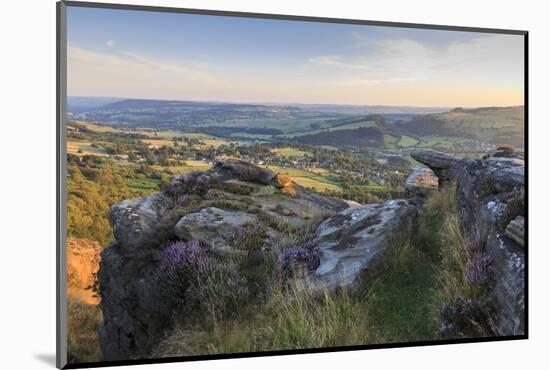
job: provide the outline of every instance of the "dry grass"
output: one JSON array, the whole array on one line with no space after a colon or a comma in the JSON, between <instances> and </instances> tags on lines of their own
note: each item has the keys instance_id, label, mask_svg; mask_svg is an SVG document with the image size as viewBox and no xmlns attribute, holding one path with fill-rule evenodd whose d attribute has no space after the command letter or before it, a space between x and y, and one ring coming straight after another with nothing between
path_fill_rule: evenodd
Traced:
<instances>
[{"instance_id":1,"label":"dry grass","mask_svg":"<svg viewBox=\"0 0 550 370\"><path fill-rule=\"evenodd\" d=\"M320 192L328 190L337 192L341 192L341 188L335 185L322 181L320 181L314 178L306 177L291 177L293 181L302 186L308 188L312 188L315 190Z\"/></svg>"},{"instance_id":2,"label":"dry grass","mask_svg":"<svg viewBox=\"0 0 550 370\"><path fill-rule=\"evenodd\" d=\"M86 128L95 132L104 133L118 133L123 132L125 131L110 126L104 125L99 125L83 121L76 121L76 123L80 124L86 127Z\"/></svg>"},{"instance_id":3,"label":"dry grass","mask_svg":"<svg viewBox=\"0 0 550 370\"><path fill-rule=\"evenodd\" d=\"M102 360L102 356L100 346L99 337L97 329L102 320L102 315L99 306L85 303L75 298L69 297L68 302L68 318L67 322L68 328L68 350L67 348L69 362L93 362Z\"/></svg>"},{"instance_id":4,"label":"dry grass","mask_svg":"<svg viewBox=\"0 0 550 370\"><path fill-rule=\"evenodd\" d=\"M242 316L229 320L212 321L206 329L204 325L178 328L155 349L152 355L161 357L179 355L223 354L230 353L328 347L352 345L359 345L376 341L369 328L367 305L359 299L344 291L337 293L314 294L303 289L294 288L289 294L280 292L274 293L267 304L262 307L243 309Z\"/></svg>"},{"instance_id":5,"label":"dry grass","mask_svg":"<svg viewBox=\"0 0 550 370\"><path fill-rule=\"evenodd\" d=\"M166 146L171 147L175 144L173 140L161 139L141 139L140 141L147 144L152 148L159 148L163 146Z\"/></svg>"},{"instance_id":6,"label":"dry grass","mask_svg":"<svg viewBox=\"0 0 550 370\"><path fill-rule=\"evenodd\" d=\"M462 231L461 225L457 214L449 214L443 221L440 233L441 243L440 255L441 261L437 270L437 274L439 283L438 295L440 296L440 301L447 302L455 298L467 295L470 289L466 277L466 265L468 261L468 257L464 249L465 240Z\"/></svg>"},{"instance_id":7,"label":"dry grass","mask_svg":"<svg viewBox=\"0 0 550 370\"><path fill-rule=\"evenodd\" d=\"M319 175L325 175L329 174L329 171L327 169L321 168L309 168L308 171L312 172Z\"/></svg>"},{"instance_id":8,"label":"dry grass","mask_svg":"<svg viewBox=\"0 0 550 370\"><path fill-rule=\"evenodd\" d=\"M90 155L102 157L109 157L110 155L106 153L101 151L101 149L92 147L92 143L88 141L67 141L67 153L77 155L79 156Z\"/></svg>"}]
</instances>

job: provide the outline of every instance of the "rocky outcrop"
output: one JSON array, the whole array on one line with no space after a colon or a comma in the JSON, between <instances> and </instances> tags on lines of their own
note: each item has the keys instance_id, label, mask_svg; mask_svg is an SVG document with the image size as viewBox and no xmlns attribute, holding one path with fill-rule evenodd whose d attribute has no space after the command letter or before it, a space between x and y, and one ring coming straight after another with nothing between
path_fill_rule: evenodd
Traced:
<instances>
[{"instance_id":1,"label":"rocky outcrop","mask_svg":"<svg viewBox=\"0 0 550 370\"><path fill-rule=\"evenodd\" d=\"M67 292L68 296L76 298L88 304L98 304L100 299L98 294L97 273L99 269L100 259L100 254L102 249L98 242L85 239L79 239L67 238Z\"/></svg>"},{"instance_id":2,"label":"rocky outcrop","mask_svg":"<svg viewBox=\"0 0 550 370\"><path fill-rule=\"evenodd\" d=\"M514 220L510 221L510 222L506 228L505 236L516 243L523 248L525 245L524 217L518 215Z\"/></svg>"},{"instance_id":3,"label":"rocky outcrop","mask_svg":"<svg viewBox=\"0 0 550 370\"><path fill-rule=\"evenodd\" d=\"M408 177L405 184L405 188L409 196L416 196L425 197L437 190L439 186L439 182L438 178L431 169L423 167L415 168L412 173Z\"/></svg>"},{"instance_id":4,"label":"rocky outcrop","mask_svg":"<svg viewBox=\"0 0 550 370\"><path fill-rule=\"evenodd\" d=\"M439 178L440 182L456 181L458 206L462 214L462 220L465 230L471 234L482 233L487 242L486 251L492 259L495 281L493 292L498 312L496 320L497 329L500 335L516 335L523 334L525 329L525 308L524 304L525 288L525 259L523 227L525 182L523 154L507 150L494 151L480 159L466 158L462 159L431 150L413 150L411 156L416 160L431 168Z\"/></svg>"},{"instance_id":5,"label":"rocky outcrop","mask_svg":"<svg viewBox=\"0 0 550 370\"><path fill-rule=\"evenodd\" d=\"M165 193L157 193L145 198L126 200L111 207L109 217L115 237L121 248L125 248L128 252L140 252L135 249L145 249L152 246L158 245L173 236L174 233L173 226L177 220L177 213L174 212L175 203L173 197Z\"/></svg>"},{"instance_id":6,"label":"rocky outcrop","mask_svg":"<svg viewBox=\"0 0 550 370\"><path fill-rule=\"evenodd\" d=\"M276 176L272 171L258 167L242 161L220 161L217 165L218 169L224 170L234 176L244 181L266 185L272 184Z\"/></svg>"},{"instance_id":7,"label":"rocky outcrop","mask_svg":"<svg viewBox=\"0 0 550 370\"><path fill-rule=\"evenodd\" d=\"M187 241L196 240L206 245L210 246L212 250L220 254L230 253L236 250L231 244L231 239L234 232L240 228L248 224L256 224L258 221L256 215L240 211L235 211L225 210L213 207L209 207L203 209L198 212L185 215L175 224L175 234L182 240Z\"/></svg>"},{"instance_id":8,"label":"rocky outcrop","mask_svg":"<svg viewBox=\"0 0 550 370\"><path fill-rule=\"evenodd\" d=\"M397 230L404 233L410 232L413 221L417 211L417 207L407 200L391 200L381 204L372 204L346 209L329 218L319 225L315 234L320 250L320 264L308 283L315 289L333 289L339 287L352 287L367 275L373 277L385 269L386 253Z\"/></svg>"},{"instance_id":9,"label":"rocky outcrop","mask_svg":"<svg viewBox=\"0 0 550 370\"><path fill-rule=\"evenodd\" d=\"M153 254L149 254L149 257L137 258L126 252L125 248L119 244L115 244L103 250L99 276L101 300L100 306L102 310L104 320L99 330L101 347L104 360L114 361L146 356L149 350L168 328L170 317L167 313L159 311L159 303L155 295L155 289L150 278L155 272Z\"/></svg>"},{"instance_id":10,"label":"rocky outcrop","mask_svg":"<svg viewBox=\"0 0 550 370\"><path fill-rule=\"evenodd\" d=\"M138 199L127 200L113 206L109 214L116 242L102 252L99 274L101 301L100 305L104 319L100 332L102 350L105 360L119 360L133 358L148 357L151 349L172 327L173 313L160 304L153 278L159 263L159 254L174 240L196 240L222 258L230 254L243 252L241 246L235 244L235 235L246 225L258 225L269 240L284 240L284 234L277 229L284 227L299 227L315 217L327 217L346 208L347 204L342 200L313 193L297 185L284 176L277 176L268 170L238 161L217 162L213 168L202 173L191 173L174 178L169 190ZM258 261L262 260L261 256L255 256Z\"/></svg>"},{"instance_id":11,"label":"rocky outcrop","mask_svg":"<svg viewBox=\"0 0 550 370\"><path fill-rule=\"evenodd\" d=\"M173 308L159 301L154 280L163 253L171 250L168 246L176 241L191 242L195 246L213 253L217 261L226 262L225 258L246 255L247 260L239 264L238 269L247 268L248 278L257 276L253 269L261 270L265 252L284 244L289 262L296 261L305 266L303 275L294 275L294 269L289 276L302 278L315 290L355 287L363 279L377 276L387 268L387 256L396 235L411 233L419 206L424 198L441 184L457 181L458 201L466 230L487 231L487 250L493 260L495 276L494 300L499 308L497 324L500 335L522 334L524 330L524 271L523 218L524 193L523 160L519 153L496 151L481 159L462 159L430 150L412 151L413 158L430 168L417 169L406 181L411 200L391 200L381 204L361 205L314 193L294 183L291 179L241 161L217 162L211 170L174 177L168 190L144 198L125 201L111 207L110 216L116 241L102 252L99 274L101 301L104 321L100 329L102 350L106 361L147 357L155 344L173 328ZM292 245L297 241L284 238L309 223L314 219L323 220L302 245ZM261 286L254 285L255 291L262 292ZM246 299L252 298L246 290Z\"/></svg>"},{"instance_id":12,"label":"rocky outcrop","mask_svg":"<svg viewBox=\"0 0 550 370\"><path fill-rule=\"evenodd\" d=\"M436 175L440 183L446 182L456 177L460 160L457 158L448 154L428 149L423 149L419 150L414 150L411 154L412 157L419 162L428 166ZM425 163L431 163L428 165Z\"/></svg>"}]
</instances>

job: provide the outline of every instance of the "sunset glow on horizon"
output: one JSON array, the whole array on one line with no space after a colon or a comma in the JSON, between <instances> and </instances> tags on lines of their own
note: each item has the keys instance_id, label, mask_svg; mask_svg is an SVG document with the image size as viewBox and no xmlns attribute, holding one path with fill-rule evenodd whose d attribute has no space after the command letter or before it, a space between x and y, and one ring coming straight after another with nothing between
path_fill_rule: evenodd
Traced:
<instances>
[{"instance_id":1,"label":"sunset glow on horizon","mask_svg":"<svg viewBox=\"0 0 550 370\"><path fill-rule=\"evenodd\" d=\"M520 35L513 35L278 20L70 7L68 11L68 95L208 101L416 106L449 107L513 106L524 104L524 38Z\"/></svg>"}]
</instances>

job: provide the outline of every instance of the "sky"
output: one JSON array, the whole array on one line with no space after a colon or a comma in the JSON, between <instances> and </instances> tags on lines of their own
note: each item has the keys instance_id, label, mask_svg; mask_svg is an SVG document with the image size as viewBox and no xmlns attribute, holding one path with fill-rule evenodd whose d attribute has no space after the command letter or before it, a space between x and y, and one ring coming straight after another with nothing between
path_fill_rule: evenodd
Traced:
<instances>
[{"instance_id":1,"label":"sky","mask_svg":"<svg viewBox=\"0 0 550 370\"><path fill-rule=\"evenodd\" d=\"M448 107L510 106L523 104L524 68L523 36L498 34L294 21L104 9L69 7L67 23L68 55L67 74L68 96L98 96L206 101L380 105Z\"/></svg>"}]
</instances>

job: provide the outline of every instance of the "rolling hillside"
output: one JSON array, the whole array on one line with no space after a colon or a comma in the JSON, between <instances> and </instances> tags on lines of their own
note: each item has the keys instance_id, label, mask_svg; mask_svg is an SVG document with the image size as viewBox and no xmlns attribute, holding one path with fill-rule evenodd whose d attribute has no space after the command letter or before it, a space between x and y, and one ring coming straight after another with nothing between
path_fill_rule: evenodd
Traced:
<instances>
[{"instance_id":1,"label":"rolling hillside","mask_svg":"<svg viewBox=\"0 0 550 370\"><path fill-rule=\"evenodd\" d=\"M330 145L340 147L345 146L384 148L384 134L382 129L376 126L374 127L362 127L355 129L341 129L321 132L316 134L297 137L294 139L297 141L304 144L317 145Z\"/></svg>"},{"instance_id":2,"label":"rolling hillside","mask_svg":"<svg viewBox=\"0 0 550 370\"><path fill-rule=\"evenodd\" d=\"M496 145L503 144L510 144L517 147L523 147L524 141L524 107L519 105L514 107L495 107L468 109L457 108L445 113L418 116L406 122L397 123L391 126L393 132L418 138L427 137L452 137L482 141Z\"/></svg>"},{"instance_id":3,"label":"rolling hillside","mask_svg":"<svg viewBox=\"0 0 550 370\"><path fill-rule=\"evenodd\" d=\"M469 109L457 108L443 112L432 109L418 109L413 113L402 113L405 107L385 107L388 113L374 114L365 114L366 106L243 104L212 102L125 99L94 107L85 112L74 112L72 118L93 122L104 123L118 127L149 127L156 130L172 130L201 133L234 140L259 140L264 141L293 140L304 144L399 149L414 147L429 147L441 150L464 151L487 150L490 146L509 144L522 149L524 140L524 106L504 107L490 107ZM82 97L75 102L91 104ZM92 99L95 105L102 100Z\"/></svg>"}]
</instances>

